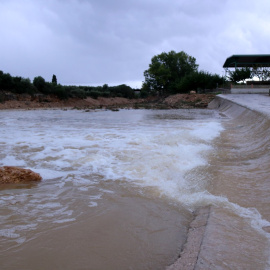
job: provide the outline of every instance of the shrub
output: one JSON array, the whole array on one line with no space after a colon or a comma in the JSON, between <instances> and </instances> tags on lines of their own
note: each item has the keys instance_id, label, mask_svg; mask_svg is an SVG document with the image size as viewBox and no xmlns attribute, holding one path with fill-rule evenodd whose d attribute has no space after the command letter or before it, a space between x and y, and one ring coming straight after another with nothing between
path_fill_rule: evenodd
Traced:
<instances>
[{"instance_id":1,"label":"shrub","mask_svg":"<svg viewBox=\"0 0 270 270\"><path fill-rule=\"evenodd\" d=\"M13 79L14 83L14 87L13 91L16 93L20 94L25 93L32 95L36 92L35 91L34 87L29 78L15 77Z\"/></svg>"},{"instance_id":2,"label":"shrub","mask_svg":"<svg viewBox=\"0 0 270 270\"><path fill-rule=\"evenodd\" d=\"M53 87L53 91L52 93L58 97L58 98L62 100L70 98L69 97L69 92L66 88L66 87L59 85L55 85L57 86Z\"/></svg>"},{"instance_id":3,"label":"shrub","mask_svg":"<svg viewBox=\"0 0 270 270\"><path fill-rule=\"evenodd\" d=\"M101 92L99 91L93 90L89 92L88 91L88 95L93 98L96 99L100 96L101 96Z\"/></svg>"},{"instance_id":4,"label":"shrub","mask_svg":"<svg viewBox=\"0 0 270 270\"><path fill-rule=\"evenodd\" d=\"M33 81L33 85L35 86L37 90L43 93L46 92L45 87L46 87L46 83L44 78L40 76L36 76L38 77L35 77Z\"/></svg>"},{"instance_id":5,"label":"shrub","mask_svg":"<svg viewBox=\"0 0 270 270\"><path fill-rule=\"evenodd\" d=\"M198 72L194 72L182 78L182 80L178 84L175 89L176 94L177 93L183 93L188 92L195 89L213 89L217 87L217 84L222 84L223 80L223 78L218 75L214 74L214 75L207 72L201 71Z\"/></svg>"},{"instance_id":6,"label":"shrub","mask_svg":"<svg viewBox=\"0 0 270 270\"><path fill-rule=\"evenodd\" d=\"M106 97L106 98L110 97L110 92L108 91L103 91L100 93L102 97Z\"/></svg>"},{"instance_id":7,"label":"shrub","mask_svg":"<svg viewBox=\"0 0 270 270\"><path fill-rule=\"evenodd\" d=\"M14 86L13 82L12 77L9 73L5 73L1 72L0 77L0 89L3 90L12 90Z\"/></svg>"},{"instance_id":8,"label":"shrub","mask_svg":"<svg viewBox=\"0 0 270 270\"><path fill-rule=\"evenodd\" d=\"M111 96L116 97L117 97L134 98L135 96L134 90L130 87L124 84L116 86L110 87L109 87L111 95Z\"/></svg>"},{"instance_id":9,"label":"shrub","mask_svg":"<svg viewBox=\"0 0 270 270\"><path fill-rule=\"evenodd\" d=\"M140 93L140 97L143 98L147 98L149 96L149 92L145 90L141 90Z\"/></svg>"},{"instance_id":10,"label":"shrub","mask_svg":"<svg viewBox=\"0 0 270 270\"><path fill-rule=\"evenodd\" d=\"M72 97L76 97L78 98L85 99L87 96L85 91L81 89L77 88L72 88L74 89L71 89L70 93Z\"/></svg>"}]
</instances>

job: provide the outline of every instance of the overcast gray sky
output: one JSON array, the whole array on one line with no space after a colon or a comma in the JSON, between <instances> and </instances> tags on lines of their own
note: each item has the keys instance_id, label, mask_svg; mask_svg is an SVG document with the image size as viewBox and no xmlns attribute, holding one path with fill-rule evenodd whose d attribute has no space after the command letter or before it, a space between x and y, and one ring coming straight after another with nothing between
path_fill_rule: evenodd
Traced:
<instances>
[{"instance_id":1,"label":"overcast gray sky","mask_svg":"<svg viewBox=\"0 0 270 270\"><path fill-rule=\"evenodd\" d=\"M58 82L64 85L75 84L102 85L106 83L110 85L127 84L133 87L140 87L144 78L143 73L148 67L154 55L173 50L177 52L183 51L196 58L199 69L222 75L224 71L222 67L226 58L234 54L270 54L270 0L136 0L0 0L0 70L15 76L20 76L32 79L36 76L41 76L50 82L53 74L57 76Z\"/></svg>"}]
</instances>

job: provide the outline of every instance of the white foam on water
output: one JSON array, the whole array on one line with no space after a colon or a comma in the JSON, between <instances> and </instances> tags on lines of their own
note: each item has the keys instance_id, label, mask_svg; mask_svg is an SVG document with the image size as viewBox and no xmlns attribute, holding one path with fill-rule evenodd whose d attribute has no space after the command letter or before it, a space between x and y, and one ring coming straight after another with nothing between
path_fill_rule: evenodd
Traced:
<instances>
[{"instance_id":1,"label":"white foam on water","mask_svg":"<svg viewBox=\"0 0 270 270\"><path fill-rule=\"evenodd\" d=\"M15 239L20 237L20 234L14 233L14 230L9 228L10 229L4 229L0 230L0 236L8 238L15 238Z\"/></svg>"},{"instance_id":2,"label":"white foam on water","mask_svg":"<svg viewBox=\"0 0 270 270\"><path fill-rule=\"evenodd\" d=\"M69 219L55 220L52 222L55 223L60 224L65 223L72 222L76 220L75 218L71 218Z\"/></svg>"},{"instance_id":3,"label":"white foam on water","mask_svg":"<svg viewBox=\"0 0 270 270\"><path fill-rule=\"evenodd\" d=\"M262 228L270 226L270 222L264 219L257 209L253 207L247 208L241 206L235 203L229 201L227 197L213 195L207 191L203 191L201 192L197 192L190 194L182 194L179 199L181 201L191 210L193 210L199 207L211 205L219 207L223 209L227 209L232 212L241 217L254 229L259 233L270 240L270 233L267 232Z\"/></svg>"},{"instance_id":4,"label":"white foam on water","mask_svg":"<svg viewBox=\"0 0 270 270\"><path fill-rule=\"evenodd\" d=\"M33 169L33 170L41 175L42 179L45 180L50 179L61 178L66 176L66 173L65 172L56 170L50 169L34 168L36 169L30 168L28 169Z\"/></svg>"},{"instance_id":5,"label":"white foam on water","mask_svg":"<svg viewBox=\"0 0 270 270\"><path fill-rule=\"evenodd\" d=\"M87 205L90 207L97 207L98 205L98 203L94 201L92 201Z\"/></svg>"},{"instance_id":6,"label":"white foam on water","mask_svg":"<svg viewBox=\"0 0 270 270\"><path fill-rule=\"evenodd\" d=\"M13 156L9 156L9 155L7 156L1 160L0 164L2 165L0 166L10 166L8 165L12 164L12 166L26 166L26 162L23 160L17 159L17 158Z\"/></svg>"},{"instance_id":7,"label":"white foam on water","mask_svg":"<svg viewBox=\"0 0 270 270\"><path fill-rule=\"evenodd\" d=\"M16 191L2 191L0 199L0 206L8 211L7 216L11 216L14 211L19 213L18 218L31 223L32 219L38 217L36 222L57 224L76 221L71 204L73 199L80 199L81 195L92 194L86 197L88 207L97 207L104 193L112 191L104 189L99 186L99 181L120 180L143 187L153 187L157 189L159 196L165 196L181 203L191 210L200 205L221 204L225 207L229 207L243 217L252 219L252 226L261 228L268 222L262 220L256 211L239 207L231 203L225 198L214 196L206 191L199 174L191 181L187 176L191 170L208 165L207 155L212 151L212 142L220 133L223 129L222 124L212 113L205 111L203 117L196 112L174 111L167 112L151 111L132 111L85 113L74 111L35 111L35 113L27 111L19 112L14 111L9 113L1 112L2 116L0 122L6 125L1 138L0 150L5 157L2 161L2 165L24 166L40 173L44 180L34 191L28 190L23 193ZM20 241L21 236L19 231L28 228L18 227L15 231L6 219L2 221L0 235ZM98 188L93 195L93 186ZM76 193L72 192L70 188L76 188ZM187 120L191 117L195 119Z\"/></svg>"},{"instance_id":8,"label":"white foam on water","mask_svg":"<svg viewBox=\"0 0 270 270\"><path fill-rule=\"evenodd\" d=\"M29 231L34 230L37 226L37 224L28 224L26 225L22 225L12 226L12 228L2 229L0 229L0 236L8 238L14 239L20 242L24 242L22 240L25 238L21 238L20 232L21 233L23 231Z\"/></svg>"},{"instance_id":9,"label":"white foam on water","mask_svg":"<svg viewBox=\"0 0 270 270\"><path fill-rule=\"evenodd\" d=\"M162 192L169 196L174 196L175 193L179 194L189 188L189 183L185 178L186 173L196 167L207 165L206 153L212 149L209 143L215 136L210 136L202 135L201 129L203 129L200 123L200 127L197 133L194 129L188 130L180 128L172 131L164 129L140 131L136 133L129 133L127 137L112 136L109 143L105 140L101 141L99 148L91 152L81 160L82 168L101 174L106 179L116 180L121 179L139 184L142 186L155 186L160 188ZM220 123L216 122L206 126L208 134L213 129L213 133L217 136L222 129ZM103 137L100 134L99 138Z\"/></svg>"},{"instance_id":10,"label":"white foam on water","mask_svg":"<svg viewBox=\"0 0 270 270\"><path fill-rule=\"evenodd\" d=\"M58 208L62 205L61 204L57 202L53 203L51 202L47 202L49 203L45 203L41 205L37 205L37 208L40 209L49 209L47 208L52 209Z\"/></svg>"},{"instance_id":11,"label":"white foam on water","mask_svg":"<svg viewBox=\"0 0 270 270\"><path fill-rule=\"evenodd\" d=\"M200 123L195 129L191 131L191 135L203 140L207 141L211 141L217 137L218 137L220 133L223 129L215 122L207 122L205 123Z\"/></svg>"}]
</instances>

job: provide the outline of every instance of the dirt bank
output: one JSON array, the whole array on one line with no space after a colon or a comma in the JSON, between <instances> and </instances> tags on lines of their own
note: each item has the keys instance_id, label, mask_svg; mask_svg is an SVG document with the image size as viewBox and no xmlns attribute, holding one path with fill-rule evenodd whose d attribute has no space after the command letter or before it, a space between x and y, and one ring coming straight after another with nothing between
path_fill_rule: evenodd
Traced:
<instances>
[{"instance_id":1,"label":"dirt bank","mask_svg":"<svg viewBox=\"0 0 270 270\"><path fill-rule=\"evenodd\" d=\"M106 108L110 109L121 108L136 108L159 109L189 108L206 108L209 102L210 102L214 99L215 95L211 94L176 94L165 98L159 97L151 97L143 99L130 99L118 97L112 98L105 98L101 97L94 99L89 97L85 99L73 98L66 100L61 100L53 96L38 96L32 97L29 95L17 95L11 94L12 98L8 98L8 94L6 99L0 103L0 110L11 109L31 109L54 108L66 108L89 109L95 109Z\"/></svg>"}]
</instances>

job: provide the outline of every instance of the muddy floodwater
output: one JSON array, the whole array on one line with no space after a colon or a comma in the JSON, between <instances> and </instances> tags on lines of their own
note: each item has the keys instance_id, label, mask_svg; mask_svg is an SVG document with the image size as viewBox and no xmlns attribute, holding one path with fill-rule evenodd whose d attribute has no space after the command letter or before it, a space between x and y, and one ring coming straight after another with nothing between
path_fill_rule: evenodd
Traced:
<instances>
[{"instance_id":1,"label":"muddy floodwater","mask_svg":"<svg viewBox=\"0 0 270 270\"><path fill-rule=\"evenodd\" d=\"M118 269L151 270L164 269L177 259L186 240L189 225L197 208L210 205L212 210L197 269L269 269L269 237L267 231L270 218L269 149L269 120L261 115L229 103L213 110L146 110L94 111L90 112L71 110L0 111L0 165L11 165L31 169L42 176L42 182L32 185L2 186L0 192L0 269L91 269L95 270Z\"/></svg>"}]
</instances>

